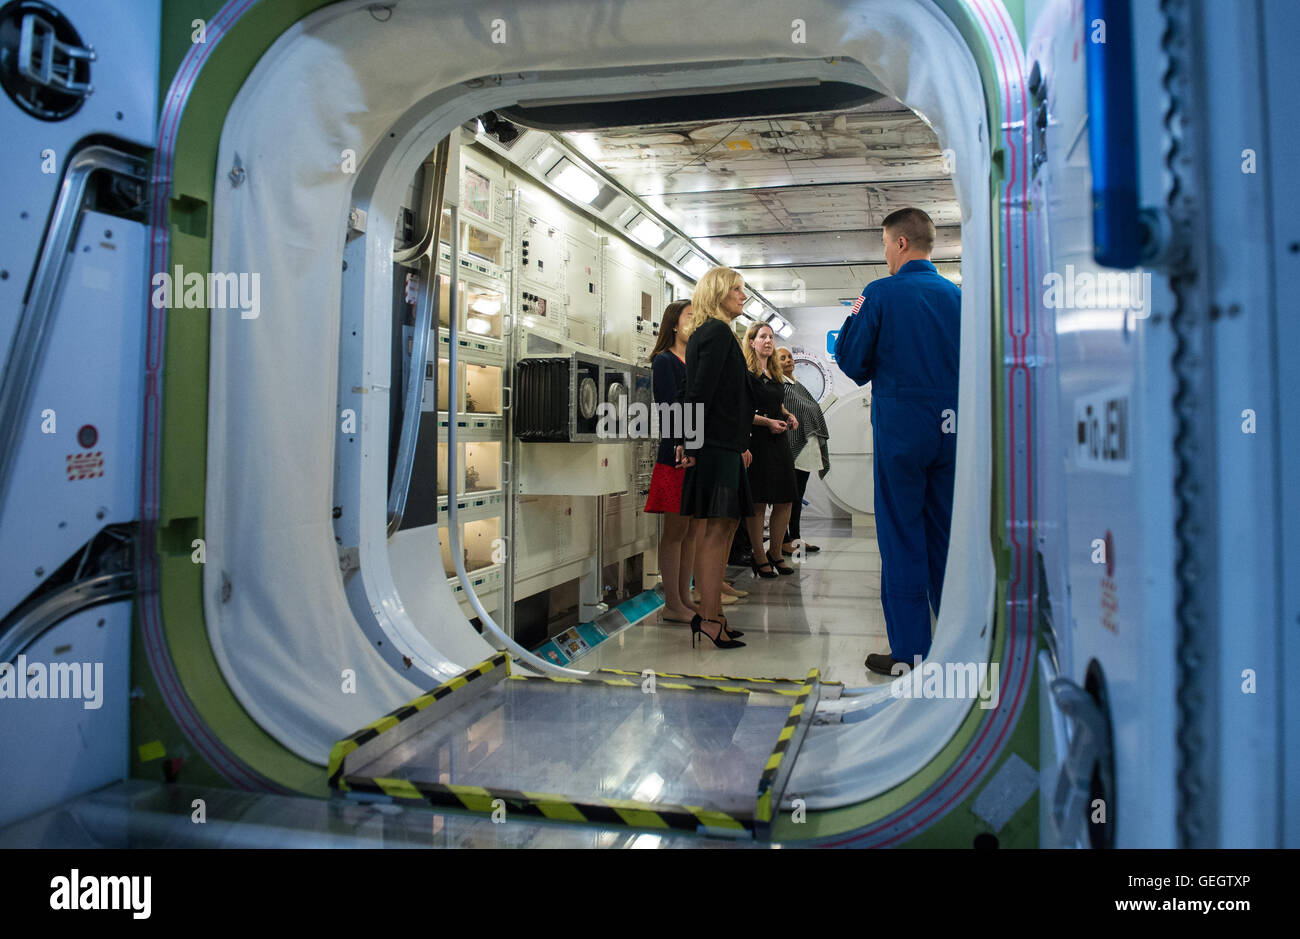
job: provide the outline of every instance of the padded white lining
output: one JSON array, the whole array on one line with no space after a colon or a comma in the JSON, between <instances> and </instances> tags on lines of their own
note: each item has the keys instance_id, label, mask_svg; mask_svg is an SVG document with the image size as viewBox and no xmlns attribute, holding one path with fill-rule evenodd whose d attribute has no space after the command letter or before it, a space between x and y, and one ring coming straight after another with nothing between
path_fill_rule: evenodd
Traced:
<instances>
[{"instance_id":1,"label":"padded white lining","mask_svg":"<svg viewBox=\"0 0 1300 939\"><path fill-rule=\"evenodd\" d=\"M415 695L431 682L401 677L371 648L346 601L330 519L335 463L341 251L353 180L338 168L344 147L365 155L414 101L487 72L573 69L578 48L584 69L784 57L849 57L865 64L889 93L930 119L942 145L957 152L956 190L963 207L963 325L956 506L944 601L931 660L977 662L988 656L995 573L988 538L990 495L990 275L987 133L978 70L956 28L929 2L806 0L796 12L806 23L806 44L791 44L791 7L776 0L734 2L579 0L533 4L501 14L440 0L401 4L381 23L358 1L329 5L284 33L264 56L232 105L223 130L218 167L231 167L237 153L248 174L244 185L232 189L220 168L214 209L213 270L261 272L261 317L244 321L234 312L212 316L204 605L213 651L235 694L262 728L299 755L322 764L333 742ZM905 780L945 745L971 706L970 700L899 700L862 723L815 727L805 743L790 788L813 808L857 802ZM368 583L386 592L371 603L428 640L428 674L480 660L486 649L446 590L436 553L421 549L432 593L398 597L386 556L362 556ZM492 18L506 18L506 62L490 42ZM343 668L356 672L356 693L341 692ZM383 505L384 493L366 493L363 503ZM415 588L406 558L401 586ZM386 329L384 309L366 324ZM222 603L223 576L232 588Z\"/></svg>"}]
</instances>

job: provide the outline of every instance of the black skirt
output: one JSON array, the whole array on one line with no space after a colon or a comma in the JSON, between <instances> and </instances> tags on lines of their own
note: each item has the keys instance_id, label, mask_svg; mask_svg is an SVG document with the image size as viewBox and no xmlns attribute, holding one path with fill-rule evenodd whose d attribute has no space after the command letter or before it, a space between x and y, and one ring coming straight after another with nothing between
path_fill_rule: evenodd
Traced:
<instances>
[{"instance_id":1,"label":"black skirt","mask_svg":"<svg viewBox=\"0 0 1300 939\"><path fill-rule=\"evenodd\" d=\"M752 461L748 472L753 502L768 504L792 503L797 496L798 490L789 430L779 434L772 434L767 427L756 425L751 440Z\"/></svg>"},{"instance_id":2,"label":"black skirt","mask_svg":"<svg viewBox=\"0 0 1300 939\"><path fill-rule=\"evenodd\" d=\"M697 450L685 452L695 458L695 465L686 469L682 485L680 514L697 518L723 518L740 519L754 514L754 504L741 453L707 444Z\"/></svg>"}]
</instances>

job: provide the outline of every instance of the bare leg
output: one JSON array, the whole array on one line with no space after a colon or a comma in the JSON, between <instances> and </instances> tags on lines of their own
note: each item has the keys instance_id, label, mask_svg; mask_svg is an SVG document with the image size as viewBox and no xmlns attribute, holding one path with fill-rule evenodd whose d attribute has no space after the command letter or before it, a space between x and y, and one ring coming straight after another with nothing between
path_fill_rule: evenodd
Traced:
<instances>
[{"instance_id":1,"label":"bare leg","mask_svg":"<svg viewBox=\"0 0 1300 939\"><path fill-rule=\"evenodd\" d=\"M784 533L792 511L792 503L781 503L772 505L771 529L773 536L768 556L777 555L776 562L781 564L781 544L778 540L778 533Z\"/></svg>"},{"instance_id":2,"label":"bare leg","mask_svg":"<svg viewBox=\"0 0 1300 939\"><path fill-rule=\"evenodd\" d=\"M735 525L734 519L707 519L702 542L697 548L696 562L697 582L701 596L700 617L714 621L702 624L702 630L712 638L717 638L721 629L721 584L723 567Z\"/></svg>"},{"instance_id":3,"label":"bare leg","mask_svg":"<svg viewBox=\"0 0 1300 939\"><path fill-rule=\"evenodd\" d=\"M693 609L685 604L679 592L682 548L689 530L689 520L677 514L665 514L663 531L659 546L659 562L665 597L665 612L679 618L689 618L693 613Z\"/></svg>"},{"instance_id":4,"label":"bare leg","mask_svg":"<svg viewBox=\"0 0 1300 939\"><path fill-rule=\"evenodd\" d=\"M687 618L698 612L698 608L691 598L691 585L700 532L703 526L696 520L687 516L680 516L687 524L688 530L682 541L678 582L678 595L683 606L689 611Z\"/></svg>"},{"instance_id":5,"label":"bare leg","mask_svg":"<svg viewBox=\"0 0 1300 939\"><path fill-rule=\"evenodd\" d=\"M763 532L765 515L767 507L766 503L755 503L755 514L745 519L751 543L754 562L763 567L764 541Z\"/></svg>"},{"instance_id":6,"label":"bare leg","mask_svg":"<svg viewBox=\"0 0 1300 939\"><path fill-rule=\"evenodd\" d=\"M701 580L699 569L700 559L704 544L707 527L707 519L692 518L688 536L692 542L694 552L692 558L693 591L688 587L683 593L683 597L691 601L696 612L702 612L699 602L694 600L694 593L699 593Z\"/></svg>"}]
</instances>

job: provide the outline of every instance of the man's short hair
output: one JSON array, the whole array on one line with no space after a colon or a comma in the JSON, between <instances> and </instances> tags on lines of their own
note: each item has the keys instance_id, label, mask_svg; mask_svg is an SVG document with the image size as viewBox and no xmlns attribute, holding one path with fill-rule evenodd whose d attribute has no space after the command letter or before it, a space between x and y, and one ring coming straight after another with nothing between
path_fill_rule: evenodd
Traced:
<instances>
[{"instance_id":1,"label":"man's short hair","mask_svg":"<svg viewBox=\"0 0 1300 939\"><path fill-rule=\"evenodd\" d=\"M932 252L936 236L936 228L930 216L919 208L909 207L894 212L887 216L882 223L886 231L901 235L907 239L911 247L928 253Z\"/></svg>"}]
</instances>

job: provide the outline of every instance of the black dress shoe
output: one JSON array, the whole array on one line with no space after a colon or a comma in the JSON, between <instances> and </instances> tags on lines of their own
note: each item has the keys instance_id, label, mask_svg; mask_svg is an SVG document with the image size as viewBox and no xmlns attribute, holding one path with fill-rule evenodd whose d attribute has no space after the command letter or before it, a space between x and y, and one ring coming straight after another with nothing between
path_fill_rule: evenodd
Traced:
<instances>
[{"instance_id":1,"label":"black dress shoe","mask_svg":"<svg viewBox=\"0 0 1300 939\"><path fill-rule=\"evenodd\" d=\"M890 677L897 677L908 674L914 664L905 660L895 659L892 655L882 654L869 654L865 661L866 668L875 673ZM897 665L903 667L896 670Z\"/></svg>"}]
</instances>

